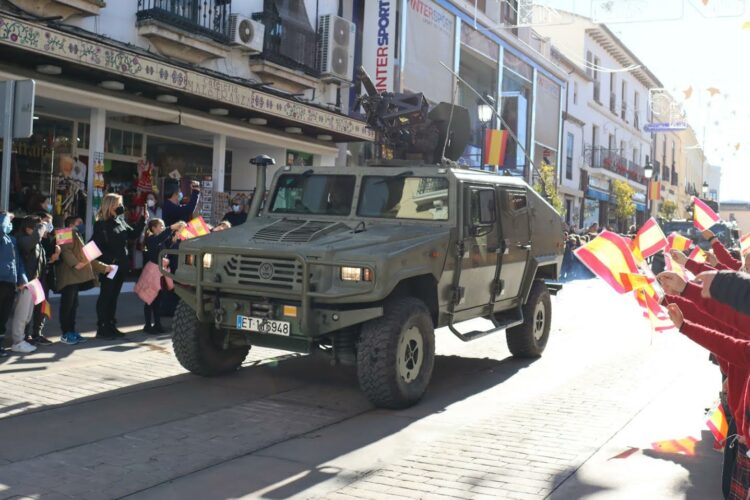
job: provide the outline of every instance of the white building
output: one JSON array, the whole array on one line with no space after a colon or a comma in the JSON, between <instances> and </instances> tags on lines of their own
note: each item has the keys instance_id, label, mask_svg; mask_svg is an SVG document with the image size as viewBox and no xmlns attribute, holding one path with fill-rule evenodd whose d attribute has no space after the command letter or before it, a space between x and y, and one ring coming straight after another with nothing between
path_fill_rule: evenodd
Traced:
<instances>
[{"instance_id":1,"label":"white building","mask_svg":"<svg viewBox=\"0 0 750 500\"><path fill-rule=\"evenodd\" d=\"M704 176L705 176L705 181L708 185L708 192L702 197L704 198L718 203L721 198L720 190L721 180L721 166L717 165L706 164Z\"/></svg>"},{"instance_id":2,"label":"white building","mask_svg":"<svg viewBox=\"0 0 750 500\"><path fill-rule=\"evenodd\" d=\"M583 102L576 109L576 121L583 122L583 140L579 147L583 147L584 155L581 189L584 194L580 217L580 227L586 227L594 222L604 225L615 225L615 219L610 207L612 181L627 181L636 192L634 199L637 211L636 222L641 223L646 217L646 181L643 175L643 167L651 155L651 136L642 129L647 122L649 89L662 87L661 83L607 26L594 23L589 19L570 13L562 13L561 21L568 23L533 28L541 35L548 38L559 53L569 60L569 64L584 67L590 79L579 91L577 98ZM568 79L568 86L583 85L578 74ZM571 121L567 130L575 129L575 122ZM569 197L576 196L568 190Z\"/></svg>"},{"instance_id":3,"label":"white building","mask_svg":"<svg viewBox=\"0 0 750 500\"><path fill-rule=\"evenodd\" d=\"M337 66L318 62L318 29L324 30L324 16L340 14L345 18L352 19L352 2L301 0L252 1L248 0L148 0L128 1L74 0L13 0L0 6L0 79L35 79L37 84L35 136L14 142L11 209L25 209L36 194L52 194L57 219L73 214L84 216L90 227L96 205L106 191L123 192L128 208L138 208L137 189L161 186L168 175L181 176L184 192L190 180L202 180L206 188L201 209L206 218L220 218L231 195L253 196L256 175L248 160L263 153L275 159L277 167L291 162L313 165L333 165L340 151L336 143L367 140L373 136L360 120L348 117L349 83L353 74L356 27L345 20L336 42L346 56ZM138 165L155 165L151 180Z\"/></svg>"}]
</instances>

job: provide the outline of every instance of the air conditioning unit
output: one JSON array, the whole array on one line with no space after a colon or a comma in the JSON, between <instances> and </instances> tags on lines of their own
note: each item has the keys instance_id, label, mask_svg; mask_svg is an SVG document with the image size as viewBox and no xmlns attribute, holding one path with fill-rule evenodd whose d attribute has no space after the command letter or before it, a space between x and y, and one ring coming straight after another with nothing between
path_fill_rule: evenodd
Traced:
<instances>
[{"instance_id":1,"label":"air conditioning unit","mask_svg":"<svg viewBox=\"0 0 750 500\"><path fill-rule=\"evenodd\" d=\"M261 53L263 50L265 26L261 23L239 14L230 14L229 25L229 36L230 44L241 48L242 50L253 53Z\"/></svg>"},{"instance_id":2,"label":"air conditioning unit","mask_svg":"<svg viewBox=\"0 0 750 500\"><path fill-rule=\"evenodd\" d=\"M320 16L319 27L318 68L324 81L342 81L349 82L353 80L354 72L354 59L356 27L352 22L334 15Z\"/></svg>"}]
</instances>

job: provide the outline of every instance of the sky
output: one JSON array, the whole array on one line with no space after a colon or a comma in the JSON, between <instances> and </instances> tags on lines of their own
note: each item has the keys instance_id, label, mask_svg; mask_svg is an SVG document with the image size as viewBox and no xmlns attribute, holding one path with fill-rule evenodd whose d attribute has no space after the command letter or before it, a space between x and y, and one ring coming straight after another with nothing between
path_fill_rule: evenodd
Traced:
<instances>
[{"instance_id":1,"label":"sky","mask_svg":"<svg viewBox=\"0 0 750 500\"><path fill-rule=\"evenodd\" d=\"M750 56L750 0L543 0L538 3L576 12L599 21L603 21L661 81L677 101L681 102L700 143L704 143L704 150L711 164L722 166L721 201L742 200L750 202Z\"/></svg>"}]
</instances>

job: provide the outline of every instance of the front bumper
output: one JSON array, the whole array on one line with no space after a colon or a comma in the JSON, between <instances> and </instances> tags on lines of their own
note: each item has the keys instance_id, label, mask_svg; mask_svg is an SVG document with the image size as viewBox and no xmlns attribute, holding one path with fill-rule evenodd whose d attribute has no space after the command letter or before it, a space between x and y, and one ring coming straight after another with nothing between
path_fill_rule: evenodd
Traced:
<instances>
[{"instance_id":1,"label":"front bumper","mask_svg":"<svg viewBox=\"0 0 750 500\"><path fill-rule=\"evenodd\" d=\"M335 289L331 291L315 291L310 279L316 269L345 266L373 268L360 262L342 261L333 262L320 259L311 259L295 252L275 250L273 256L262 250L244 249L239 251L227 249L198 250L188 249L170 249L161 251L162 260L177 257L180 266L189 266L190 273L184 268L176 274L162 266L161 273L175 282L178 295L193 306L200 322L213 321L218 327L236 330L236 315L252 315L260 303L266 304L265 318L290 321L292 328L292 337L316 337L382 316L382 307L364 305L357 307L337 303L346 299L371 295L375 289L377 276L370 282L361 282L353 289ZM295 271L288 271L282 281L264 280L257 269L265 261L275 263L282 262L293 263ZM235 280L230 276L231 281L225 281L215 269L207 269L202 265L205 254L210 254L213 261L218 256L233 257L237 263L234 267L227 264L227 272L237 273ZM294 318L284 317L280 312L285 304L298 308L299 313ZM252 260L252 270L242 269L241 263L243 258ZM193 265L185 264L186 260L192 260ZM258 337L267 335L252 333ZM245 283L241 282L244 275Z\"/></svg>"}]
</instances>

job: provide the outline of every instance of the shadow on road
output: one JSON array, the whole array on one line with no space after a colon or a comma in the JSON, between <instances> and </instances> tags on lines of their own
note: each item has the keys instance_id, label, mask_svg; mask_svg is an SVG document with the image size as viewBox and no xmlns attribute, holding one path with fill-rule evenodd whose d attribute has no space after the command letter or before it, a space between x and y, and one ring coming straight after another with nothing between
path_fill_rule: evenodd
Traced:
<instances>
[{"instance_id":1,"label":"shadow on road","mask_svg":"<svg viewBox=\"0 0 750 500\"><path fill-rule=\"evenodd\" d=\"M533 360L467 358L454 356L437 356L433 379L426 395L418 405L403 411L375 410L359 391L355 369L348 367L333 367L319 356L304 356L243 368L233 375L209 379L186 374L160 380L158 386L148 383L99 394L95 400L84 398L63 406L0 420L0 463L11 462L1 468L24 465L12 463L64 450L82 467L90 466L84 445L97 442L98 449L106 445L101 441L167 423L179 427L181 421L200 415L261 400L281 404L280 411L289 405L296 412L326 410L337 418L320 425L298 426L298 431L279 430L272 438L265 436L249 443L231 456L198 464L190 471L175 466L185 461L182 454L159 458L159 469L146 480L135 476L130 480L117 468L117 479L124 489L111 492L113 497L137 493L149 496L152 487L159 498L170 497L170 481L180 477L189 480L199 475L199 498L227 498L250 494L269 488L262 495L269 498L286 498L339 475L341 471L326 462L393 435L424 418L443 411L446 407L501 383L531 364ZM300 441L292 446L294 459L265 457L255 453L296 438ZM28 495L35 493L5 473L3 496ZM247 461L252 462L228 480L210 477ZM336 424L345 427L334 436L315 440ZM60 426L61 422L75 422L75 427ZM213 456L210 449L201 451L208 457ZM30 432L36 437L32 440L26 439Z\"/></svg>"}]
</instances>

